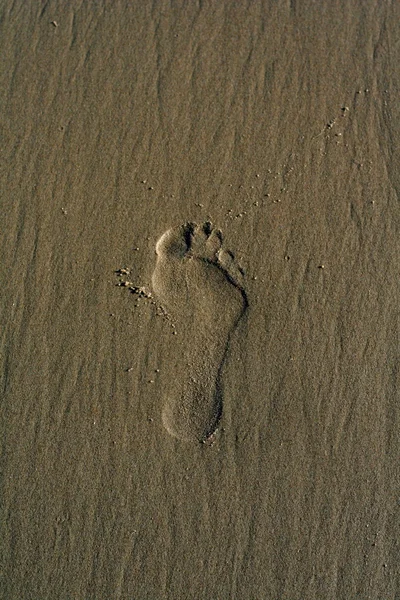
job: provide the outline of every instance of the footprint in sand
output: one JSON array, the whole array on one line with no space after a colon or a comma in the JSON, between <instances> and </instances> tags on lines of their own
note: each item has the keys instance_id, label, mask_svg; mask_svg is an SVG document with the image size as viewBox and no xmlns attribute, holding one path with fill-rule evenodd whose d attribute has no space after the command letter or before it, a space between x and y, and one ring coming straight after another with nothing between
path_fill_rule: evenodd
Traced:
<instances>
[{"instance_id":1,"label":"footprint in sand","mask_svg":"<svg viewBox=\"0 0 400 600\"><path fill-rule=\"evenodd\" d=\"M208 222L201 225L189 223L168 230L158 241L156 247L157 260L152 279L153 290L158 300L173 318L178 334L174 340L178 344L170 363L174 365L169 375L165 393L162 420L165 427L170 434L182 440L195 441L205 441L216 429L222 413L223 401L221 375L231 335L248 306L243 279L243 273L234 260L232 253L222 248L222 233Z\"/></svg>"}]
</instances>

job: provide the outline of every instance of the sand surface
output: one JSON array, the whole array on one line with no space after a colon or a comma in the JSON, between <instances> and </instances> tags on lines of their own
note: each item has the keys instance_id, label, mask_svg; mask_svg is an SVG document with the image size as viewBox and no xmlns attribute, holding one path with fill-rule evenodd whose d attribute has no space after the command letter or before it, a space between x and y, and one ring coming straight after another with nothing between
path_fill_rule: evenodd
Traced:
<instances>
[{"instance_id":1,"label":"sand surface","mask_svg":"<svg viewBox=\"0 0 400 600\"><path fill-rule=\"evenodd\" d=\"M393 600L400 598L400 401L399 342L400 258L400 3L389 0L145 1L4 0L0 8L1 119L1 429L0 598L6 600ZM162 306L163 285L153 288L157 241L171 228L210 222L223 233L225 246L243 270L248 306L239 320L220 266L208 258L194 277L188 265L201 255L185 256L185 275L168 276L167 307ZM201 395L209 401L208 413L202 414Z\"/></svg>"}]
</instances>

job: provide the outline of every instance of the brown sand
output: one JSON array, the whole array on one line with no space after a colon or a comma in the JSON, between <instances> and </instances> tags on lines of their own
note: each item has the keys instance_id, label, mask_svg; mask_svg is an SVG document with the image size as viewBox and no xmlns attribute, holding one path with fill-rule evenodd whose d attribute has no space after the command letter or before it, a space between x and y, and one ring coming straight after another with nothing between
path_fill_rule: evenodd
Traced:
<instances>
[{"instance_id":1,"label":"brown sand","mask_svg":"<svg viewBox=\"0 0 400 600\"><path fill-rule=\"evenodd\" d=\"M387 0L306 0L155 2L119 0L108 2L4 0L1 7L1 69L2 336L0 590L1 600L394 600L400 598L400 420L399 416L400 182L400 3ZM247 310L230 339L222 375L223 411L219 430L206 444L176 439L161 424L166 389L188 376L191 336L174 329L151 290L156 241L171 227L209 221L220 227L246 274Z\"/></svg>"}]
</instances>

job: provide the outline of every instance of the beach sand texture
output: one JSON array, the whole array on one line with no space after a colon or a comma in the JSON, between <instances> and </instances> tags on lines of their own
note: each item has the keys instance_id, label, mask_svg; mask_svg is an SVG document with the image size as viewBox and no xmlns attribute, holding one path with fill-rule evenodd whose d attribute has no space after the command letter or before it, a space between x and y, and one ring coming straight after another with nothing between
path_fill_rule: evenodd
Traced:
<instances>
[{"instance_id":1,"label":"beach sand texture","mask_svg":"<svg viewBox=\"0 0 400 600\"><path fill-rule=\"evenodd\" d=\"M0 19L1 103L1 359L2 363L1 428L0 599L9 600L397 600L400 593L400 414L399 410L400 190L400 4L387 0L257 1L59 1L3 0Z\"/></svg>"}]
</instances>

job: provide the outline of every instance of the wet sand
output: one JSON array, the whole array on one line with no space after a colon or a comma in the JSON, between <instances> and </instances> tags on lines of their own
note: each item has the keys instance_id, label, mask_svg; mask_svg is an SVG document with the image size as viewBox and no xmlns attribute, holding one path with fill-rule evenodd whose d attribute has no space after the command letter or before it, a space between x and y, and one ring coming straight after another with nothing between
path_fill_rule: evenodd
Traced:
<instances>
[{"instance_id":1,"label":"wet sand","mask_svg":"<svg viewBox=\"0 0 400 600\"><path fill-rule=\"evenodd\" d=\"M2 333L0 597L5 600L210 600L394 600L399 597L400 481L399 345L400 187L399 145L400 141L400 4L384 1L151 2L5 1L1 9L1 79ZM169 276L167 301L154 283L157 242L165 232L188 223L209 224L223 232L224 244L243 271L247 307L240 319L230 306L229 291L215 254L201 252L184 258L202 258L202 275ZM196 396L195 418L174 396L190 401ZM198 398L214 398L204 420ZM170 401L173 425L166 428L162 415ZM186 420L175 427L177 405Z\"/></svg>"}]
</instances>

